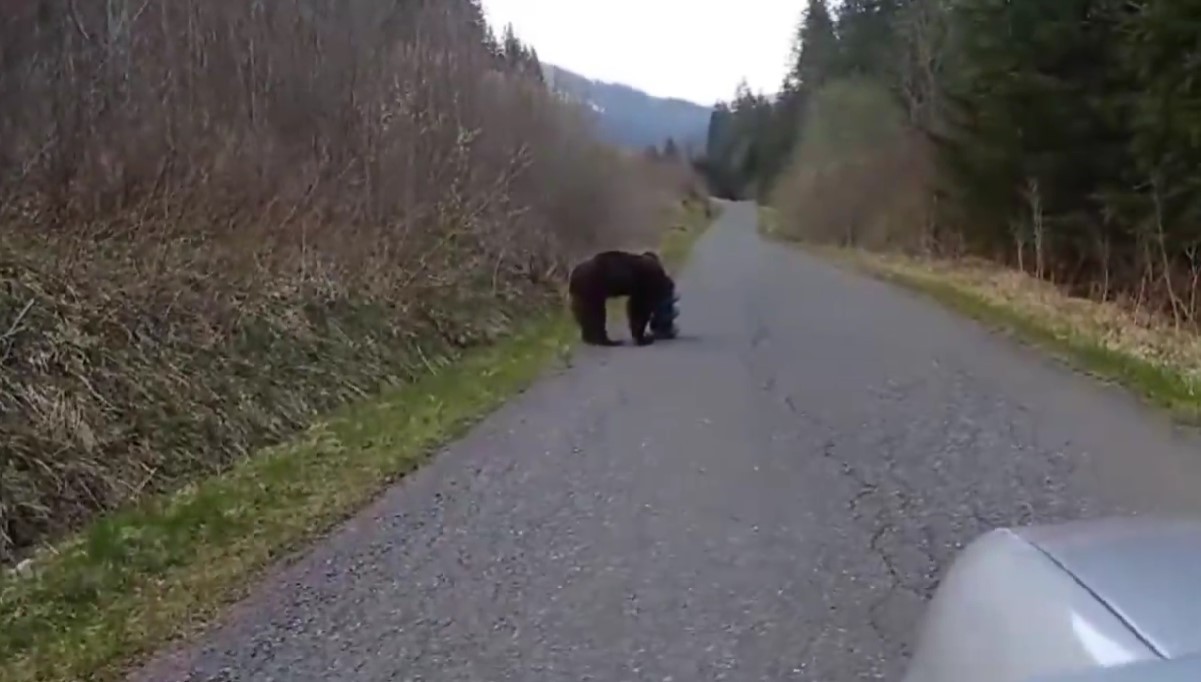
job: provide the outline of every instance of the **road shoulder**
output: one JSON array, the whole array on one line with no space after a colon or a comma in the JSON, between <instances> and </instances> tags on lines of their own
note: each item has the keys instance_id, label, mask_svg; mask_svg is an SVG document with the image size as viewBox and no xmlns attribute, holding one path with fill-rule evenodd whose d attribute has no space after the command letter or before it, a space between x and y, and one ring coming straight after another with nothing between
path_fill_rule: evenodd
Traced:
<instances>
[{"instance_id":1,"label":"road shoulder","mask_svg":"<svg viewBox=\"0 0 1201 682\"><path fill-rule=\"evenodd\" d=\"M807 246L779 235L770 208L760 212L760 230L766 237L814 252L831 262L920 293L965 316L1049 352L1083 372L1100 379L1117 382L1151 404L1168 412L1175 420L1192 425L1201 423L1201 336L1176 327L1171 321L1133 311L1125 306L1072 297L1052 285L1019 272L977 260L949 261L826 247Z\"/></svg>"}]
</instances>

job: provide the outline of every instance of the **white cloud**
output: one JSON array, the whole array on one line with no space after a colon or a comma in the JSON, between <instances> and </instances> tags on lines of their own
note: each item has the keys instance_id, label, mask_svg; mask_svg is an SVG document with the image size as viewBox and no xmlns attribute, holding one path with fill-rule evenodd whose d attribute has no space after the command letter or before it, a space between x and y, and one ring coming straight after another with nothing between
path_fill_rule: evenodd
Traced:
<instances>
[{"instance_id":1,"label":"white cloud","mask_svg":"<svg viewBox=\"0 0 1201 682\"><path fill-rule=\"evenodd\" d=\"M596 79L628 84L659 96L672 96L707 104L731 97L739 80L745 78L754 91L776 92L787 68L789 50L796 23L804 7L804 0L745 0L738 2L711 0L483 0L490 22L499 30L511 22L522 39L536 48L541 59Z\"/></svg>"}]
</instances>

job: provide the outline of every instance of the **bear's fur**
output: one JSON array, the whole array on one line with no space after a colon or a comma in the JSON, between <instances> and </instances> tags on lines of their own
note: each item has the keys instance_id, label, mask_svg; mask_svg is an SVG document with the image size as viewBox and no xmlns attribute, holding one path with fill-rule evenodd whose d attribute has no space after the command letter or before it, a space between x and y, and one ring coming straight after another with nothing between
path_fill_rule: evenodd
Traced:
<instances>
[{"instance_id":1,"label":"bear's fur","mask_svg":"<svg viewBox=\"0 0 1201 682\"><path fill-rule=\"evenodd\" d=\"M664 268L658 256L651 251L638 254L613 250L599 253L575 266L571 271L569 285L572 312L580 328L582 340L587 344L607 346L620 345L608 337L606 327L606 303L609 298L627 297L627 314L632 338L638 346L653 344L654 336L647 333L647 326L655 309L665 300L670 300L674 296L675 284Z\"/></svg>"}]
</instances>

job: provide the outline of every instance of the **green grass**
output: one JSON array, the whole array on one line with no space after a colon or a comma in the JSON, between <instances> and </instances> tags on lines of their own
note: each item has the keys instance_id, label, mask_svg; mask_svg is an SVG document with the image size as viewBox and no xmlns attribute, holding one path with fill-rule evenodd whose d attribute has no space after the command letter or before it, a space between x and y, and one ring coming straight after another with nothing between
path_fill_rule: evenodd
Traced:
<instances>
[{"instance_id":1,"label":"green grass","mask_svg":"<svg viewBox=\"0 0 1201 682\"><path fill-rule=\"evenodd\" d=\"M558 314L527 325L523 331L490 347L479 349L421 380L345 410L309 429L301 438L246 459L225 473L172 495L159 497L93 524L76 539L37 559L32 576L0 576L0 681L117 680L127 668L174 637L186 635L240 596L265 567L324 533L364 505L388 485L420 465L435 448L453 438L535 379L548 361L569 351L574 331L564 315Z\"/></svg>"},{"instance_id":2,"label":"green grass","mask_svg":"<svg viewBox=\"0 0 1201 682\"><path fill-rule=\"evenodd\" d=\"M0 682L104 681L121 679L128 669L170 641L194 633L240 597L267 567L310 543L365 506L384 489L422 464L437 448L456 437L530 383L552 359L566 357L575 342L576 328L563 310L531 322L509 338L470 352L415 382L344 409L308 429L301 437L241 461L222 475L209 478L176 493L152 497L140 505L93 523L76 538L36 557L30 575L0 574ZM710 220L700 205L684 205L661 249L669 268L677 269Z\"/></svg>"},{"instance_id":3,"label":"green grass","mask_svg":"<svg viewBox=\"0 0 1201 682\"><path fill-rule=\"evenodd\" d=\"M694 244L719 215L722 208L712 202L708 202L711 213L706 215L705 204L691 201L682 204L677 210L677 215L663 241L660 251L667 267L674 273L683 267Z\"/></svg>"},{"instance_id":4,"label":"green grass","mask_svg":"<svg viewBox=\"0 0 1201 682\"><path fill-rule=\"evenodd\" d=\"M862 270L880 279L898 284L927 295L959 313L1047 350L1081 370L1100 378L1114 381L1132 390L1149 403L1165 410L1178 420L1194 424L1201 422L1201 397L1182 372L1105 346L1100 340L1086 333L1052 327L1041 320L1014 307L999 304L956 284L931 278L913 276L882 265L856 259L849 259Z\"/></svg>"},{"instance_id":5,"label":"green grass","mask_svg":"<svg viewBox=\"0 0 1201 682\"><path fill-rule=\"evenodd\" d=\"M775 208L760 205L758 208L758 229L761 234L768 237L778 237L779 233L779 215Z\"/></svg>"}]
</instances>

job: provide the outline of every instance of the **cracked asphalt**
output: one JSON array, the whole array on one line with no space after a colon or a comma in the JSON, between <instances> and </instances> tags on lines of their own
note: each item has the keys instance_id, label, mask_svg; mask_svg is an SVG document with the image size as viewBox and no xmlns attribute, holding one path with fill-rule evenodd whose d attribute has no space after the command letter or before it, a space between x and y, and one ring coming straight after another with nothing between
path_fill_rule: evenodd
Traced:
<instances>
[{"instance_id":1,"label":"cracked asphalt","mask_svg":"<svg viewBox=\"0 0 1201 682\"><path fill-rule=\"evenodd\" d=\"M834 267L756 235L754 206L733 203L700 243L680 280L683 338L646 348L581 349L569 367L542 380L310 552L273 573L204 638L164 653L132 679L208 681L489 681L896 680L903 670L924 604L957 549L991 527L1116 514L1197 512L1201 502L1201 440L1146 410L1121 390L1106 387L912 294Z\"/></svg>"}]
</instances>

